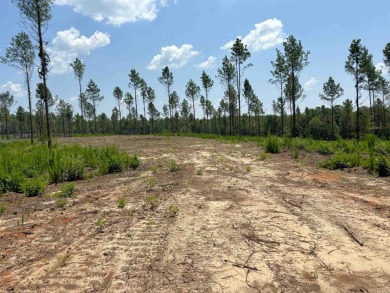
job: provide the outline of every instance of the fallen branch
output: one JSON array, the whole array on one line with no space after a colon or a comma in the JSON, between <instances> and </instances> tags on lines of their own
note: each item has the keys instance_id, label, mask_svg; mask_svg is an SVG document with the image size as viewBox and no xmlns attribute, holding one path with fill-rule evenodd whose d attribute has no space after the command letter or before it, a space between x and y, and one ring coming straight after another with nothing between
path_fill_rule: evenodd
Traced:
<instances>
[{"instance_id":1,"label":"fallen branch","mask_svg":"<svg viewBox=\"0 0 390 293\"><path fill-rule=\"evenodd\" d=\"M256 236L252 237L248 235L244 234L241 235L248 240L249 240L258 244L263 245L271 244L279 246L281 243L277 241L264 239L260 238L259 238Z\"/></svg>"},{"instance_id":2,"label":"fallen branch","mask_svg":"<svg viewBox=\"0 0 390 293\"><path fill-rule=\"evenodd\" d=\"M300 205L293 203L289 201L287 201L283 196L282 200L291 205L298 208L302 209L304 208Z\"/></svg>"},{"instance_id":3,"label":"fallen branch","mask_svg":"<svg viewBox=\"0 0 390 293\"><path fill-rule=\"evenodd\" d=\"M313 253L314 257L318 259L322 267L323 267L329 272L331 272L333 270L332 267L328 266L316 253Z\"/></svg>"},{"instance_id":4,"label":"fallen branch","mask_svg":"<svg viewBox=\"0 0 390 293\"><path fill-rule=\"evenodd\" d=\"M357 238L357 237L347 226L343 225L342 226L344 229L350 236L353 240L361 246L363 246L363 242Z\"/></svg>"},{"instance_id":5,"label":"fallen branch","mask_svg":"<svg viewBox=\"0 0 390 293\"><path fill-rule=\"evenodd\" d=\"M232 266L246 269L251 270L258 271L260 270L255 267L252 267L244 264L240 264L236 262L233 262L229 260L224 260L224 262L227 262L232 264Z\"/></svg>"}]
</instances>

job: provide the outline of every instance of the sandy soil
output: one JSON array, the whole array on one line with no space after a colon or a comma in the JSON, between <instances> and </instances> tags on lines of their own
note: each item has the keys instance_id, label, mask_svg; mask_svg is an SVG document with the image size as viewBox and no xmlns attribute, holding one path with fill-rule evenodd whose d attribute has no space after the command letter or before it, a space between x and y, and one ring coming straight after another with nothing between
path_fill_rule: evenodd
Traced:
<instances>
[{"instance_id":1,"label":"sandy soil","mask_svg":"<svg viewBox=\"0 0 390 293\"><path fill-rule=\"evenodd\" d=\"M102 137L61 139L63 143L79 143L97 145L116 144L130 153L138 153L142 163L137 170L77 182L77 197L62 208L46 196L35 198L26 198L20 195L9 193L0 197L0 203L7 204L7 212L0 216L0 292L269 292L390 292L390 180L373 177L358 169L350 172L319 170L315 164L322 156L302 153L300 160L291 159L288 152L270 156L264 161L259 160L260 149L251 143L230 144L209 140L174 137ZM181 167L179 171L169 172L173 159ZM125 198L126 204L124 210L118 207L119 198ZM58 191L61 186L50 186L46 193ZM150 199L157 207L151 208Z\"/></svg>"}]
</instances>

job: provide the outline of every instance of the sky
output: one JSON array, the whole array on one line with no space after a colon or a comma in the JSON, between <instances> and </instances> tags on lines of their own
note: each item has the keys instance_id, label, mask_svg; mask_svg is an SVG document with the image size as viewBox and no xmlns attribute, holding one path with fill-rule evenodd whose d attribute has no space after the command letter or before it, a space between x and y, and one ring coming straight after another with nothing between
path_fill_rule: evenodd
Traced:
<instances>
[{"instance_id":1,"label":"sky","mask_svg":"<svg viewBox=\"0 0 390 293\"><path fill-rule=\"evenodd\" d=\"M185 97L185 87L190 78L201 87L200 77L203 70L215 81L208 97L217 109L224 90L216 76L224 55L230 56L231 42L239 36L251 51L251 57L247 60L254 65L246 70L244 77L249 80L255 92L262 102L266 113L272 113L272 101L278 98L278 89L268 82L271 77L271 61L276 60L276 48L283 50L283 41L290 35L301 41L304 49L310 51L309 64L300 74L300 82L304 86L306 98L298 104L300 108L321 106L323 102L319 98L323 85L330 76L344 88L344 94L335 104L340 104L346 99L354 99L354 85L351 77L343 70L352 39L361 39L363 45L367 47L378 68L383 66L383 49L390 40L390 0L384 0L237 0L54 0L50 25L44 37L48 44L48 51L51 60L48 86L53 94L73 105L75 112L79 112L78 101L78 84L69 65L77 57L87 64L82 84L84 90L90 79L95 81L104 97L97 109L98 114L104 112L109 116L116 105L113 90L117 85L125 92L130 91L128 75L131 69L136 69L140 75L156 92L156 107L161 111L163 105L168 103L166 89L158 81L162 68L168 65L174 76L173 90L178 93L181 102ZM0 56L4 56L13 36L24 29L20 21L20 13L11 0L1 0L2 22L0 29ZM0 92L9 91L15 96L14 112L19 105L27 108L27 98L23 76L13 68L0 63ZM34 88L39 79L36 70L33 77ZM138 101L138 109L142 109L141 101ZM197 107L197 118L202 112Z\"/></svg>"}]
</instances>

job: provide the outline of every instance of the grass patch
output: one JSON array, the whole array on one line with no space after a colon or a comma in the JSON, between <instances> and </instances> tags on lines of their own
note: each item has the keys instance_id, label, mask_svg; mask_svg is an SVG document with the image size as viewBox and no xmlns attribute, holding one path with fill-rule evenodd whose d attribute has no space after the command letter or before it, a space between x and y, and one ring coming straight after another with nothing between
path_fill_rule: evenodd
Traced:
<instances>
[{"instance_id":1,"label":"grass patch","mask_svg":"<svg viewBox=\"0 0 390 293\"><path fill-rule=\"evenodd\" d=\"M148 205L149 209L153 210L158 207L159 200L158 196L153 194L154 195L148 195L145 200L145 203Z\"/></svg>"},{"instance_id":2,"label":"grass patch","mask_svg":"<svg viewBox=\"0 0 390 293\"><path fill-rule=\"evenodd\" d=\"M69 198L74 197L75 187L76 189L75 183L63 183L61 187L60 197L65 198Z\"/></svg>"},{"instance_id":3,"label":"grass patch","mask_svg":"<svg viewBox=\"0 0 390 293\"><path fill-rule=\"evenodd\" d=\"M122 209L124 209L126 205L126 202L125 197L124 199L123 197L119 199L118 203L118 207Z\"/></svg>"},{"instance_id":4,"label":"grass patch","mask_svg":"<svg viewBox=\"0 0 390 293\"><path fill-rule=\"evenodd\" d=\"M267 153L279 153L280 151L280 147L279 138L275 136L269 135L266 140L266 142L265 149Z\"/></svg>"},{"instance_id":5,"label":"grass patch","mask_svg":"<svg viewBox=\"0 0 390 293\"><path fill-rule=\"evenodd\" d=\"M176 217L179 211L179 209L177 205L172 204L172 206L171 204L168 208L168 213L169 217Z\"/></svg>"},{"instance_id":6,"label":"grass patch","mask_svg":"<svg viewBox=\"0 0 390 293\"><path fill-rule=\"evenodd\" d=\"M21 187L23 192L26 196L31 197L41 195L44 191L46 187L47 184L40 179L36 178L31 178L33 179L28 179L24 182L23 182Z\"/></svg>"},{"instance_id":7,"label":"grass patch","mask_svg":"<svg viewBox=\"0 0 390 293\"><path fill-rule=\"evenodd\" d=\"M59 208L63 208L67 205L68 201L66 198L58 198L55 202L56 206Z\"/></svg>"},{"instance_id":8,"label":"grass patch","mask_svg":"<svg viewBox=\"0 0 390 293\"><path fill-rule=\"evenodd\" d=\"M52 149L48 149L45 144L31 144L26 141L17 141L13 142L0 143L0 193L11 191L19 193L25 192L29 196L38 195L41 191L39 180L42 182L55 183L70 182L85 179L85 174L87 170L90 177L99 174L105 174L117 172L121 172L130 168L134 169L139 166L139 160L136 155L131 156L114 146L108 146L101 148L97 148L89 146L73 145L66 145L54 144Z\"/></svg>"},{"instance_id":9,"label":"grass patch","mask_svg":"<svg viewBox=\"0 0 390 293\"><path fill-rule=\"evenodd\" d=\"M180 165L177 164L176 161L173 160L169 166L170 173L171 172L176 172L180 170L181 169Z\"/></svg>"}]
</instances>

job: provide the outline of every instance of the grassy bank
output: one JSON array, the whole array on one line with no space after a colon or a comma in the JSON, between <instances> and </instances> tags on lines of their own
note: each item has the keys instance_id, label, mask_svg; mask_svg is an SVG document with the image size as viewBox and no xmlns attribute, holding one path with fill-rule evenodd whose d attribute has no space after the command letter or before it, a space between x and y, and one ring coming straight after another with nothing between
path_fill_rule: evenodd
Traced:
<instances>
[{"instance_id":1,"label":"grassy bank","mask_svg":"<svg viewBox=\"0 0 390 293\"><path fill-rule=\"evenodd\" d=\"M116 146L107 146L102 148L98 148L89 146L73 145L69 146L57 144L56 143L50 151L45 145L39 144L31 144L26 141L14 141L16 142L0 143L0 192L12 191L32 196L40 194L48 184L80 180L93 176L123 171L129 168L136 168L139 162L136 156L131 156L121 151Z\"/></svg>"}]
</instances>

